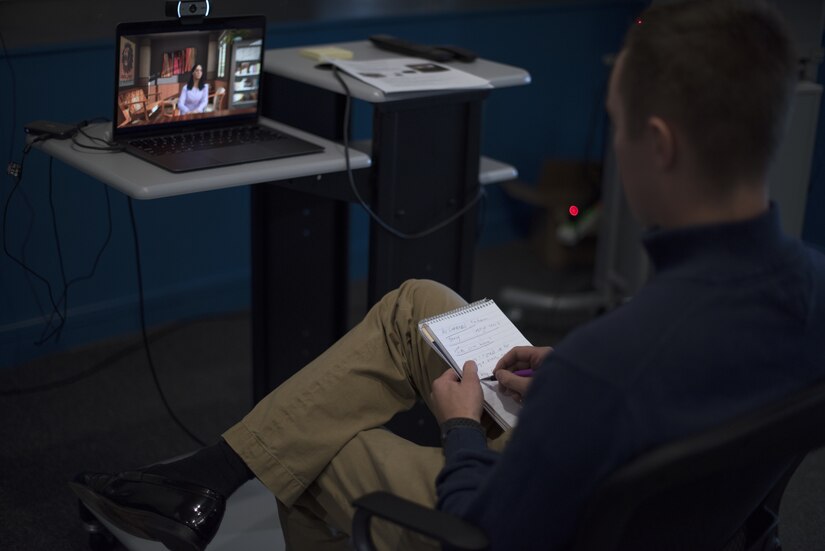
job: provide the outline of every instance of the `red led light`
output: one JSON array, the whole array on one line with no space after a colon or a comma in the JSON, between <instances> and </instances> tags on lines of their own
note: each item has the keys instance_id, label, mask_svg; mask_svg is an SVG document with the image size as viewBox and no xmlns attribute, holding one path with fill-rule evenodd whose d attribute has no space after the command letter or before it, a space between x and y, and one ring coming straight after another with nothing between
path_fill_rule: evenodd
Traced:
<instances>
[{"instance_id":1,"label":"red led light","mask_svg":"<svg viewBox=\"0 0 825 551\"><path fill-rule=\"evenodd\" d=\"M577 206L575 205L571 205L568 210L568 211L570 215L575 217L579 214L579 210Z\"/></svg>"},{"instance_id":2,"label":"red led light","mask_svg":"<svg viewBox=\"0 0 825 551\"><path fill-rule=\"evenodd\" d=\"M638 18L636 21L637 24L640 25L644 22L643 21L641 18Z\"/></svg>"}]
</instances>

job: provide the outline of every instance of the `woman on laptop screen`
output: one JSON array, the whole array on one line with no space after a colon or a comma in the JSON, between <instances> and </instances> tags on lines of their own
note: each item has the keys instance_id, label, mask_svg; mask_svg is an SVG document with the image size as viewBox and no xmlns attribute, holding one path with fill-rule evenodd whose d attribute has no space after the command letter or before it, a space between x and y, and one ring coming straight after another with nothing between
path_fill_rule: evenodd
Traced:
<instances>
[{"instance_id":1,"label":"woman on laptop screen","mask_svg":"<svg viewBox=\"0 0 825 551\"><path fill-rule=\"evenodd\" d=\"M180 114L195 113L202 113L206 107L208 101L209 91L209 85L203 80L203 68L201 64L195 64L191 73L189 81L181 89L178 101L178 110Z\"/></svg>"}]
</instances>

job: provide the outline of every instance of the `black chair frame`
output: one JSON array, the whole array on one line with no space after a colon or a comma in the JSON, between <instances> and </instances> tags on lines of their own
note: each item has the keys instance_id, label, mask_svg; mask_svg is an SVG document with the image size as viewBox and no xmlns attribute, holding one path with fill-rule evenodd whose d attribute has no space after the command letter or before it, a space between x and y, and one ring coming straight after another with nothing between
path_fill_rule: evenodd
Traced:
<instances>
[{"instance_id":1,"label":"black chair frame","mask_svg":"<svg viewBox=\"0 0 825 551\"><path fill-rule=\"evenodd\" d=\"M569 551L679 550L716 551L737 549L759 551L781 548L776 537L778 506L788 480L807 453L825 445L825 383L820 382L769 405L708 430L673 442L643 453L610 475L589 500L583 510ZM369 527L372 516L377 516L431 537L450 548L479 550L487 547L486 537L480 529L449 514L427 508L385 492L376 492L355 500L356 514L353 520L353 543L358 551L373 550Z\"/></svg>"}]
</instances>

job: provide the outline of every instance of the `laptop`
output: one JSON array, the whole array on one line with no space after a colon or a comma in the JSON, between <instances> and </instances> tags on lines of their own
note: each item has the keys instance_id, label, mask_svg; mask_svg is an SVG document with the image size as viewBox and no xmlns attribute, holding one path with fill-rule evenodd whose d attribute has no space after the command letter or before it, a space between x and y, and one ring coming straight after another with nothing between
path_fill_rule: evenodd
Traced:
<instances>
[{"instance_id":1,"label":"laptop","mask_svg":"<svg viewBox=\"0 0 825 551\"><path fill-rule=\"evenodd\" d=\"M322 152L323 147L259 124L264 83L263 67L265 19L261 16L205 19L201 22L184 24L176 20L118 24L116 36L115 85L112 139L129 153L172 172L182 172Z\"/></svg>"}]
</instances>

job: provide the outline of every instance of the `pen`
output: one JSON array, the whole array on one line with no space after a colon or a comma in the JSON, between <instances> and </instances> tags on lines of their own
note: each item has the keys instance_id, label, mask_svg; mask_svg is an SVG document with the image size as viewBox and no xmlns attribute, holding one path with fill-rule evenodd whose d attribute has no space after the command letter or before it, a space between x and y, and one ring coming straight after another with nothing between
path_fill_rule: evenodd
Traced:
<instances>
[{"instance_id":1,"label":"pen","mask_svg":"<svg viewBox=\"0 0 825 551\"><path fill-rule=\"evenodd\" d=\"M511 372L517 376L524 377L531 377L534 373L534 369L526 369L522 370L519 370ZM495 375L491 375L482 379L482 380L487 381L491 381L496 380Z\"/></svg>"}]
</instances>

